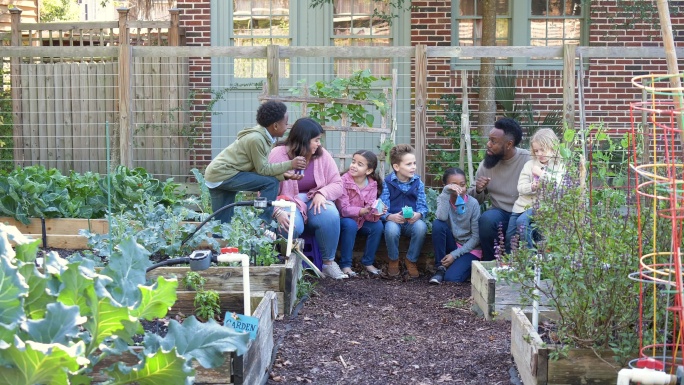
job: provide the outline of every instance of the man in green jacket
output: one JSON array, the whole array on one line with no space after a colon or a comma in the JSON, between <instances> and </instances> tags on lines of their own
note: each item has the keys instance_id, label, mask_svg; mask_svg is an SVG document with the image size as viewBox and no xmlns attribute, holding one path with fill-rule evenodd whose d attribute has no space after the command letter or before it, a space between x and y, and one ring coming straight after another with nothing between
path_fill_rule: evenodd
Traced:
<instances>
[{"instance_id":1,"label":"man in green jacket","mask_svg":"<svg viewBox=\"0 0 684 385\"><path fill-rule=\"evenodd\" d=\"M306 169L306 159L300 155L289 161L278 163L269 163L268 158L272 146L277 138L282 137L287 130L288 118L287 107L282 102L274 101L267 101L261 105L257 111L256 118L258 126L245 129L239 132L235 141L222 151L208 166L205 172L205 182L210 191L212 207L214 212L225 206L234 202L236 194L241 191L259 192L261 197L271 201L276 200L280 181L286 179L298 180L303 177L288 170ZM230 223L234 211L232 207L215 216L224 223ZM272 211L272 207L268 206L260 216L266 223L270 223Z\"/></svg>"}]
</instances>

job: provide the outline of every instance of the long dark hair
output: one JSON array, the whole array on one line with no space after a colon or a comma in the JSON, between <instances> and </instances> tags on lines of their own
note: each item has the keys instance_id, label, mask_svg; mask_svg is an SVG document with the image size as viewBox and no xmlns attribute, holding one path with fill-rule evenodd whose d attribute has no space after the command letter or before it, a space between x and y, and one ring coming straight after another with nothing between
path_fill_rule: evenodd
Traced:
<instances>
[{"instance_id":1,"label":"long dark hair","mask_svg":"<svg viewBox=\"0 0 684 385\"><path fill-rule=\"evenodd\" d=\"M378 189L377 196L378 197L382 194L383 185L382 178L379 176L377 168L378 164L378 159L375 153L371 151L367 150L359 150L352 155L360 155L366 159L368 168L374 169L373 171L368 177L375 181Z\"/></svg>"},{"instance_id":2,"label":"long dark hair","mask_svg":"<svg viewBox=\"0 0 684 385\"><path fill-rule=\"evenodd\" d=\"M293 125L287 137L284 141L278 143L277 146L286 145L288 148L288 153L291 157L304 156L308 155L310 141L317 136L324 134L324 130L320 124L311 118L299 118ZM312 160L322 155L322 146L319 146L315 153L310 156Z\"/></svg>"}]
</instances>

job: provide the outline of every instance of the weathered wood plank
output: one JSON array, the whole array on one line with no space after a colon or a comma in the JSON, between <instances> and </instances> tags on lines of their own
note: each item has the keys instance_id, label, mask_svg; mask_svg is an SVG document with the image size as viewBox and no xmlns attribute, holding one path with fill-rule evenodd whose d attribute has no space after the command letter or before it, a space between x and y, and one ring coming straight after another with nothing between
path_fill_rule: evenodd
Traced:
<instances>
[{"instance_id":1,"label":"weathered wood plank","mask_svg":"<svg viewBox=\"0 0 684 385\"><path fill-rule=\"evenodd\" d=\"M511 352L519 374L524 385L546 385L547 377L546 377L548 357L548 352L538 333L532 330L532 326L525 314L520 308L511 308Z\"/></svg>"},{"instance_id":2,"label":"weathered wood plank","mask_svg":"<svg viewBox=\"0 0 684 385\"><path fill-rule=\"evenodd\" d=\"M222 317L226 312L235 312L240 314L244 314L244 299L243 292L234 292L218 291L220 302L221 313ZM171 315L181 314L186 316L193 315L195 311L194 299L197 292L194 291L177 290L177 299L175 303L169 311L170 316ZM250 292L251 302L251 308L256 308L264 295L264 292Z\"/></svg>"},{"instance_id":3,"label":"weathered wood plank","mask_svg":"<svg viewBox=\"0 0 684 385\"><path fill-rule=\"evenodd\" d=\"M66 46L62 47L55 46L55 47L44 46L38 47L32 46L14 47L6 46L3 49L3 57L52 57L56 58L89 57L118 57L118 47L84 47L76 46L70 47Z\"/></svg>"},{"instance_id":4,"label":"weathered wood plank","mask_svg":"<svg viewBox=\"0 0 684 385\"><path fill-rule=\"evenodd\" d=\"M43 64L45 80L44 87L45 108L43 112L45 115L45 128L41 136L45 136L44 140L46 145L45 152L45 157L42 163L48 168L53 168L61 166L57 163L56 144L58 136L55 116L57 111L55 107L56 100L55 75L55 64Z\"/></svg>"},{"instance_id":5,"label":"weathered wood plank","mask_svg":"<svg viewBox=\"0 0 684 385\"><path fill-rule=\"evenodd\" d=\"M34 64L27 64L25 68L27 69L27 84L24 95L29 99L29 110L24 110L29 119L24 131L30 139L25 142L30 143L30 152L31 156L30 161L26 164L33 164L40 163L39 118L40 114L38 97L37 70L37 66Z\"/></svg>"},{"instance_id":6,"label":"weathered wood plank","mask_svg":"<svg viewBox=\"0 0 684 385\"><path fill-rule=\"evenodd\" d=\"M570 349L567 357L557 360L548 360L548 385L585 384L601 384L610 385L615 384L617 377L617 372L623 367L615 362L613 353L610 351L600 351L596 353L590 349Z\"/></svg>"},{"instance_id":7,"label":"weathered wood plank","mask_svg":"<svg viewBox=\"0 0 684 385\"><path fill-rule=\"evenodd\" d=\"M234 357L234 375L233 379L235 384L262 384L266 375L267 376L271 361L271 356L274 344L273 337L273 325L276 313L273 308L275 306L275 293L271 292L266 292L252 316L259 318L259 324L256 338L249 343L247 352L243 355Z\"/></svg>"},{"instance_id":8,"label":"weathered wood plank","mask_svg":"<svg viewBox=\"0 0 684 385\"><path fill-rule=\"evenodd\" d=\"M474 305L478 307L483 314L486 320L491 320L494 310L495 298L496 280L487 270L496 265L496 262L487 262L473 261L471 266L471 294L473 298Z\"/></svg>"},{"instance_id":9,"label":"weathered wood plank","mask_svg":"<svg viewBox=\"0 0 684 385\"><path fill-rule=\"evenodd\" d=\"M243 279L242 267L216 266L203 271L197 271L201 276L206 279L205 289L220 291L243 291L242 279ZM249 271L250 279L250 288L254 291L280 291L280 278L281 272L285 267L281 264L268 266L252 266ZM158 276L162 276L166 278L176 277L180 280L187 275L190 270L188 266L169 266L155 269L147 273L147 278L154 281Z\"/></svg>"}]
</instances>

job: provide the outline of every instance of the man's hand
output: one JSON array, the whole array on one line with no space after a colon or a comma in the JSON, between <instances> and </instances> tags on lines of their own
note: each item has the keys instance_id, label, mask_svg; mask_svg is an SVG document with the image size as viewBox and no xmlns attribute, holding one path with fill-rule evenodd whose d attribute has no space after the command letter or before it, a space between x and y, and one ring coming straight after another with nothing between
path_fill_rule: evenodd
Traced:
<instances>
[{"instance_id":1,"label":"man's hand","mask_svg":"<svg viewBox=\"0 0 684 385\"><path fill-rule=\"evenodd\" d=\"M486 187L491 180L491 178L482 176L476 180L476 193L480 193L485 190Z\"/></svg>"}]
</instances>

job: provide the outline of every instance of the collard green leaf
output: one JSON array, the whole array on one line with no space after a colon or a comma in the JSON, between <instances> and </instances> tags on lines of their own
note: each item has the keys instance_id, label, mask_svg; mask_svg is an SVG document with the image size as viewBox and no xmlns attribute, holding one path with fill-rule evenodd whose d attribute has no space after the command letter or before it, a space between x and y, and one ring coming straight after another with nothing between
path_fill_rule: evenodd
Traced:
<instances>
[{"instance_id":1,"label":"collard green leaf","mask_svg":"<svg viewBox=\"0 0 684 385\"><path fill-rule=\"evenodd\" d=\"M160 275L153 286L140 286L140 290L142 295L142 299L140 303L131 313L134 317L150 320L157 318L161 318L165 317L169 309L176 301L177 297L176 290L178 286L178 282L176 278L168 280Z\"/></svg>"},{"instance_id":2,"label":"collard green leaf","mask_svg":"<svg viewBox=\"0 0 684 385\"><path fill-rule=\"evenodd\" d=\"M171 351L165 352L161 350L157 351L154 355L146 357L145 361L138 366L131 368L126 367L120 363L116 365L114 370L108 373L113 379L104 383L107 385L114 385L136 383L142 385L156 385L160 384L169 385L188 385L193 383L195 373L194 369L188 367L184 358L177 354L176 350L172 349Z\"/></svg>"},{"instance_id":3,"label":"collard green leaf","mask_svg":"<svg viewBox=\"0 0 684 385\"><path fill-rule=\"evenodd\" d=\"M137 320L129 314L129 308L118 306L112 303L111 298L103 297L97 298L94 288L88 288L87 291L88 302L91 312L88 316L88 320L84 325L85 329L91 333L92 339L90 342L88 351L92 351L96 347L106 338L110 337L119 331L124 329L123 321L135 322Z\"/></svg>"},{"instance_id":4,"label":"collard green leaf","mask_svg":"<svg viewBox=\"0 0 684 385\"><path fill-rule=\"evenodd\" d=\"M109 288L113 298L118 302L126 306L133 306L140 301L141 295L138 285L144 285L146 282L146 269L153 264L149 259L150 253L143 247L137 243L131 237L127 237L116 247L115 252L119 254L116 258L111 258L109 264L101 273L112 278L113 282Z\"/></svg>"},{"instance_id":5,"label":"collard green leaf","mask_svg":"<svg viewBox=\"0 0 684 385\"><path fill-rule=\"evenodd\" d=\"M166 350L175 347L179 353L187 359L196 359L204 368L214 368L222 365L225 359L224 353L230 351L236 351L239 356L246 351L249 340L249 333L237 332L230 328L222 326L212 319L205 323L200 322L192 316L184 320L182 325L174 320L170 320L168 332L162 341L162 347Z\"/></svg>"},{"instance_id":6,"label":"collard green leaf","mask_svg":"<svg viewBox=\"0 0 684 385\"><path fill-rule=\"evenodd\" d=\"M30 263L27 263L19 268L19 272L24 278L29 288L28 296L24 300L24 307L26 315L28 319L39 319L44 317L47 305L56 301L56 298L50 295L46 292L50 278L47 277L39 272L34 264Z\"/></svg>"},{"instance_id":7,"label":"collard green leaf","mask_svg":"<svg viewBox=\"0 0 684 385\"><path fill-rule=\"evenodd\" d=\"M28 287L25 281L21 275L17 274L17 267L11 264L8 258L4 256L0 258L0 324L11 325L21 321L24 316L23 302L28 293Z\"/></svg>"},{"instance_id":8,"label":"collard green leaf","mask_svg":"<svg viewBox=\"0 0 684 385\"><path fill-rule=\"evenodd\" d=\"M79 365L88 363L83 357L84 345L80 342L68 348L58 344L42 344L29 341L19 347L13 345L7 349L0 350L0 356L11 366L0 369L0 384L44 384L57 385L67 384L67 371L78 371Z\"/></svg>"},{"instance_id":9,"label":"collard green leaf","mask_svg":"<svg viewBox=\"0 0 684 385\"><path fill-rule=\"evenodd\" d=\"M80 316L78 306L67 306L58 302L47 305L47 309L45 318L38 320L28 320L26 324L27 333L32 341L47 344L54 343L64 345L68 345L70 338L76 336L79 331L78 326L82 324L86 321L85 317Z\"/></svg>"}]
</instances>

